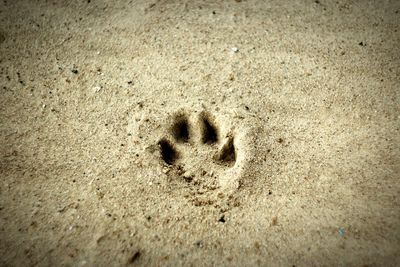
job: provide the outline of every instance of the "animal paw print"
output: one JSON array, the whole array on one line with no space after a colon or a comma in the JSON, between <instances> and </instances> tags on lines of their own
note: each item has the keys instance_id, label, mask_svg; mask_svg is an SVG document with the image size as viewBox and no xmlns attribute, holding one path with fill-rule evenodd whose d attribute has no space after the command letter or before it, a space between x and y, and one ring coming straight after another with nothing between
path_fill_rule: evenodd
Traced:
<instances>
[{"instance_id":1,"label":"animal paw print","mask_svg":"<svg viewBox=\"0 0 400 267\"><path fill-rule=\"evenodd\" d=\"M174 140L177 144L196 143L196 140L192 140L192 131L194 130L190 124L186 115L178 115L175 119L175 121L171 128L171 134ZM200 127L201 135L199 140L201 144L212 146L218 144L220 141L220 135L218 129L210 115L202 113L200 117ZM225 143L217 154L213 156L215 162L224 165L233 166L236 160L236 154L233 137L229 133L226 137L227 139ZM176 144L175 144L166 138L164 138L159 141L161 157L166 164L171 165L179 161L181 156Z\"/></svg>"},{"instance_id":2,"label":"animal paw print","mask_svg":"<svg viewBox=\"0 0 400 267\"><path fill-rule=\"evenodd\" d=\"M204 111L198 114L194 114L190 115L184 112L179 112L172 118L171 123L163 138L158 142L161 160L166 165L167 173L172 173L179 177L183 177L183 180L194 185L196 193L203 194L214 190L220 187L221 181L227 178L226 176L233 175L228 171L234 167L237 159L237 150L232 129L225 136L221 133L216 120L210 113Z\"/></svg>"}]
</instances>

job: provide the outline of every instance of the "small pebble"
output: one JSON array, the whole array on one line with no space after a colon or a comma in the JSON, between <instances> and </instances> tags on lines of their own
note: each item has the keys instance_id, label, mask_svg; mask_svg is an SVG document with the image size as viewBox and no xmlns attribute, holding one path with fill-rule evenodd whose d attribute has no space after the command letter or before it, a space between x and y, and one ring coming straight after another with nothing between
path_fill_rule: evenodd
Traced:
<instances>
[{"instance_id":1,"label":"small pebble","mask_svg":"<svg viewBox=\"0 0 400 267\"><path fill-rule=\"evenodd\" d=\"M194 176L193 174L189 172L186 172L182 175L183 177L187 182L191 182L193 180Z\"/></svg>"},{"instance_id":2,"label":"small pebble","mask_svg":"<svg viewBox=\"0 0 400 267\"><path fill-rule=\"evenodd\" d=\"M95 92L97 92L101 91L103 87L100 85L98 85L94 87Z\"/></svg>"},{"instance_id":3,"label":"small pebble","mask_svg":"<svg viewBox=\"0 0 400 267\"><path fill-rule=\"evenodd\" d=\"M195 242L195 245L200 248L203 247L203 241L201 240L199 240Z\"/></svg>"},{"instance_id":4,"label":"small pebble","mask_svg":"<svg viewBox=\"0 0 400 267\"><path fill-rule=\"evenodd\" d=\"M342 236L346 235L345 234L345 229L343 228L339 228L339 234Z\"/></svg>"},{"instance_id":5,"label":"small pebble","mask_svg":"<svg viewBox=\"0 0 400 267\"><path fill-rule=\"evenodd\" d=\"M231 51L235 53L238 53L239 51L240 50L236 47L232 47L234 48L231 48Z\"/></svg>"}]
</instances>

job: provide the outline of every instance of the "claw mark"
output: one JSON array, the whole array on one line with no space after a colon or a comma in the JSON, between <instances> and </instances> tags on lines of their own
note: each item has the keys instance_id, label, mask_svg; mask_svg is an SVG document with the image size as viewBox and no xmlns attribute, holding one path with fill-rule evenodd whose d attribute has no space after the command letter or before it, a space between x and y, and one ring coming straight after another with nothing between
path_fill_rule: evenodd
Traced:
<instances>
[{"instance_id":1,"label":"claw mark","mask_svg":"<svg viewBox=\"0 0 400 267\"><path fill-rule=\"evenodd\" d=\"M226 142L217 156L217 159L221 162L230 166L234 165L236 160L236 154L233 137L231 136L230 135L227 142Z\"/></svg>"},{"instance_id":2,"label":"claw mark","mask_svg":"<svg viewBox=\"0 0 400 267\"><path fill-rule=\"evenodd\" d=\"M172 127L171 130L173 135L177 142L188 142L189 138L189 124L186 116L184 115L180 115L176 117L175 122Z\"/></svg>"},{"instance_id":3,"label":"claw mark","mask_svg":"<svg viewBox=\"0 0 400 267\"><path fill-rule=\"evenodd\" d=\"M203 113L201 116L202 129L202 133L201 140L203 144L213 144L217 142L218 142L218 131L209 115Z\"/></svg>"},{"instance_id":4,"label":"claw mark","mask_svg":"<svg viewBox=\"0 0 400 267\"><path fill-rule=\"evenodd\" d=\"M166 163L169 165L171 165L179 158L179 154L177 151L169 141L165 139L161 139L158 143L160 147L161 157L164 161Z\"/></svg>"}]
</instances>

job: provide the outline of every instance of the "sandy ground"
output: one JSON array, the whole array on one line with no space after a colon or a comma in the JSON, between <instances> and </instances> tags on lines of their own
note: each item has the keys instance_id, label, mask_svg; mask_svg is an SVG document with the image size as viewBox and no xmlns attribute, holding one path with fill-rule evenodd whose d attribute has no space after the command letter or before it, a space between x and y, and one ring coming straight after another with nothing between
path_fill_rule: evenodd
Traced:
<instances>
[{"instance_id":1,"label":"sandy ground","mask_svg":"<svg viewBox=\"0 0 400 267\"><path fill-rule=\"evenodd\" d=\"M103 0L45 1L1 0L0 8L0 266L118 266L123 265L168 266L399 266L400 259L400 1L107 1Z\"/></svg>"}]
</instances>

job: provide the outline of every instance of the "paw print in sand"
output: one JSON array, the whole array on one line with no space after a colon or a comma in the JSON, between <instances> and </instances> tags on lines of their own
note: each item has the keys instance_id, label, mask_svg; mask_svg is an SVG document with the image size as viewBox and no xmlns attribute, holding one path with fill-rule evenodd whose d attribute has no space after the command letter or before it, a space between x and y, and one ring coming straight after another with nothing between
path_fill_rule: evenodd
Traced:
<instances>
[{"instance_id":1,"label":"paw print in sand","mask_svg":"<svg viewBox=\"0 0 400 267\"><path fill-rule=\"evenodd\" d=\"M222 187L222 189L229 187L229 183L234 182L235 168L239 152L236 146L234 134L232 128L225 133L222 133L214 116L204 111L199 114L195 114L190 115L184 112L179 112L172 117L170 124L166 130L164 135L158 142L161 162L165 165L165 172L172 176L190 184L193 190L191 194L204 195Z\"/></svg>"},{"instance_id":2,"label":"paw print in sand","mask_svg":"<svg viewBox=\"0 0 400 267\"><path fill-rule=\"evenodd\" d=\"M181 144L186 144L190 146L198 145L200 144L209 146L213 148L220 143L220 135L214 121L211 116L205 113L201 113L199 120L199 123L196 128L191 125L186 115L180 115L175 118L175 121L170 130L173 141L167 138L164 138L159 141L161 157L166 164L172 165L180 160L181 156L178 147ZM218 164L223 165L230 166L234 165L236 158L236 153L234 143L234 137L229 133L225 138L225 143L219 151L218 153L214 154L213 161ZM197 128L200 132L200 136L193 132ZM209 148L205 150L208 154L211 152ZM188 147L182 146L183 150L188 149ZM200 158L210 158L204 156Z\"/></svg>"}]
</instances>

